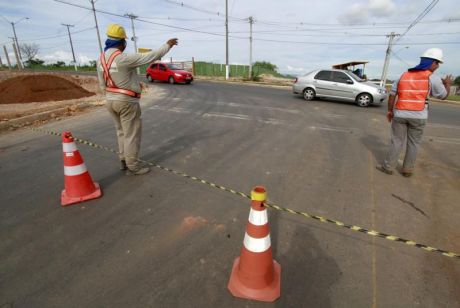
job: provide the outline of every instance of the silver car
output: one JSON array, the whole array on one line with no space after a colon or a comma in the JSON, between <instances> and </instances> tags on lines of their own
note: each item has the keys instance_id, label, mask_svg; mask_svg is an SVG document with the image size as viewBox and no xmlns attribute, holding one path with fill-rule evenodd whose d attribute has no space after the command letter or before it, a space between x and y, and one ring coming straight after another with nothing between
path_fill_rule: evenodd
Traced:
<instances>
[{"instance_id":1,"label":"silver car","mask_svg":"<svg viewBox=\"0 0 460 308\"><path fill-rule=\"evenodd\" d=\"M387 99L388 95L387 91L382 87L376 85L371 82L366 81L349 71L333 69L327 69L323 70L316 70L296 79L293 85L293 92L296 94L302 94L306 101L312 100L316 97L323 98L337 99L354 102L361 107L365 107L371 104L381 104Z\"/></svg>"}]
</instances>

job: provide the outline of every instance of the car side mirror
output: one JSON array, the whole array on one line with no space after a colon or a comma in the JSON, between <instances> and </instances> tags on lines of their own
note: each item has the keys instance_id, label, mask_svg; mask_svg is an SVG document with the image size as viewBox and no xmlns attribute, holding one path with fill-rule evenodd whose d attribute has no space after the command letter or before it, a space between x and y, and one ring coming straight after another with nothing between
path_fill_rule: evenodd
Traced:
<instances>
[{"instance_id":1,"label":"car side mirror","mask_svg":"<svg viewBox=\"0 0 460 308\"><path fill-rule=\"evenodd\" d=\"M348 84L353 84L353 81L349 79L347 79L346 82Z\"/></svg>"}]
</instances>

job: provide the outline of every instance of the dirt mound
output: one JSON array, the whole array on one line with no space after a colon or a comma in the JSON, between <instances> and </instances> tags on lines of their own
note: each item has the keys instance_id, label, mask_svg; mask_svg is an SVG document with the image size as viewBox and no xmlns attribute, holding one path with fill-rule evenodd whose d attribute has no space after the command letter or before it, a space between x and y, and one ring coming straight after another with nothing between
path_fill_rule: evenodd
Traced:
<instances>
[{"instance_id":1,"label":"dirt mound","mask_svg":"<svg viewBox=\"0 0 460 308\"><path fill-rule=\"evenodd\" d=\"M20 76L8 79L0 83L0 104L10 104L25 103L38 102L57 101L82 98L95 95L95 93L90 92L75 84L63 78L50 75L32 75L28 76Z\"/></svg>"}]
</instances>

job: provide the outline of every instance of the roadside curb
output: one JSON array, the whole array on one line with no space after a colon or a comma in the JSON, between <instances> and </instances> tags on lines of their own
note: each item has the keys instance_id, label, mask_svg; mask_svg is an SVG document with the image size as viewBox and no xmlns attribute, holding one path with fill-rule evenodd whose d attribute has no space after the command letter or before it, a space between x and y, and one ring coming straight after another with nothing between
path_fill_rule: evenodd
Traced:
<instances>
[{"instance_id":1,"label":"roadside curb","mask_svg":"<svg viewBox=\"0 0 460 308\"><path fill-rule=\"evenodd\" d=\"M66 106L48 110L34 114L25 116L18 118L7 120L9 121L0 122L0 132L8 130L12 130L16 128L25 126L33 124L34 122L41 121L58 118L60 116L65 115L72 112L81 111L91 107L101 106L100 101L94 101L90 102L84 102L77 104L70 104Z\"/></svg>"},{"instance_id":2,"label":"roadside curb","mask_svg":"<svg viewBox=\"0 0 460 308\"><path fill-rule=\"evenodd\" d=\"M215 79L204 79L197 77L199 78L195 78L195 80L200 81L206 81L216 83L234 84L241 85L264 87L274 88L290 90L291 85L279 85L270 83L266 83L249 81L230 81Z\"/></svg>"}]
</instances>

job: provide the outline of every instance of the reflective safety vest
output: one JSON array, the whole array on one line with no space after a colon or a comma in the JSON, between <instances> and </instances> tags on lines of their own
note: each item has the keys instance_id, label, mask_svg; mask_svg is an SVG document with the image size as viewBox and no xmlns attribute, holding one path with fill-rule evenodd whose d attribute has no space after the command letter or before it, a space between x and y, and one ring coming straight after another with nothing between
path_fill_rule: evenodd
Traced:
<instances>
[{"instance_id":1,"label":"reflective safety vest","mask_svg":"<svg viewBox=\"0 0 460 308\"><path fill-rule=\"evenodd\" d=\"M131 97L140 98L141 96L142 95L131 90L118 88L115 84L110 75L109 71L112 64L115 58L122 53L120 50L116 50L118 51L113 52L106 63L105 58L105 53L103 52L100 57L100 61L103 68L103 74L106 85L106 91L109 92L118 93L130 96Z\"/></svg>"},{"instance_id":2,"label":"reflective safety vest","mask_svg":"<svg viewBox=\"0 0 460 308\"><path fill-rule=\"evenodd\" d=\"M427 69L423 71L405 72L401 77L399 81L397 91L398 99L396 103L395 108L399 110L422 111L425 107L429 93L430 87L429 80L429 76L433 73Z\"/></svg>"}]
</instances>

